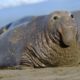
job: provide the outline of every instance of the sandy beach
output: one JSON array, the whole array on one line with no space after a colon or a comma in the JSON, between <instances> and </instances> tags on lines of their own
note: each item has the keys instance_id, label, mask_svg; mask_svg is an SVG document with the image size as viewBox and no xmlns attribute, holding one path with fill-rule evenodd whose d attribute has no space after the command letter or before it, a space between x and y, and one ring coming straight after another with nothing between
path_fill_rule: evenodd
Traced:
<instances>
[{"instance_id":1,"label":"sandy beach","mask_svg":"<svg viewBox=\"0 0 80 80\"><path fill-rule=\"evenodd\" d=\"M40 69L28 68L21 70L0 70L0 80L80 80L80 66L76 66L78 67L64 67L50 68L42 68Z\"/></svg>"}]
</instances>

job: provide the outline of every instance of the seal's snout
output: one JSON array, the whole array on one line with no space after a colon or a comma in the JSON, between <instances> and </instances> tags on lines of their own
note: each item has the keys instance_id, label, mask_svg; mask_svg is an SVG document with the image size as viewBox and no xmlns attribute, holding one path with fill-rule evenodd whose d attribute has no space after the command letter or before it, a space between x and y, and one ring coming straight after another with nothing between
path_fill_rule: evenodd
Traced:
<instances>
[{"instance_id":1,"label":"seal's snout","mask_svg":"<svg viewBox=\"0 0 80 80\"><path fill-rule=\"evenodd\" d=\"M69 47L70 46L71 46L73 41L70 39L66 39L68 40L63 41L65 45Z\"/></svg>"},{"instance_id":2,"label":"seal's snout","mask_svg":"<svg viewBox=\"0 0 80 80\"><path fill-rule=\"evenodd\" d=\"M62 39L63 43L67 46L71 46L74 40L76 40L76 35L74 26L65 26L67 27L62 27L60 32Z\"/></svg>"}]
</instances>

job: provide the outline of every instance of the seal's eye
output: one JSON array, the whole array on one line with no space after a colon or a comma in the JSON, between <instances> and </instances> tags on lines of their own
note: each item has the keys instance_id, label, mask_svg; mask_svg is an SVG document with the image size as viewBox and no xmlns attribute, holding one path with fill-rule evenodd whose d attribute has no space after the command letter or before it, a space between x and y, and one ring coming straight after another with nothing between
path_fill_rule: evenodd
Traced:
<instances>
[{"instance_id":1,"label":"seal's eye","mask_svg":"<svg viewBox=\"0 0 80 80\"><path fill-rule=\"evenodd\" d=\"M74 18L74 16L75 15L71 14L71 18Z\"/></svg>"},{"instance_id":2,"label":"seal's eye","mask_svg":"<svg viewBox=\"0 0 80 80\"><path fill-rule=\"evenodd\" d=\"M58 19L58 16L54 16L53 19L56 20Z\"/></svg>"}]
</instances>

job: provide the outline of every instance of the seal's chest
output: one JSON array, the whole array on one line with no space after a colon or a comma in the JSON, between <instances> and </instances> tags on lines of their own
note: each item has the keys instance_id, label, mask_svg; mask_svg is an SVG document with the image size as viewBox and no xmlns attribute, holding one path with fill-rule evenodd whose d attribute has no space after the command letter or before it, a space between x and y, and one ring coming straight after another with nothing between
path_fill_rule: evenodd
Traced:
<instances>
[{"instance_id":1,"label":"seal's chest","mask_svg":"<svg viewBox=\"0 0 80 80\"><path fill-rule=\"evenodd\" d=\"M78 47L74 47L76 48L73 47L71 48L69 48L63 49L59 55L60 59L59 61L60 61L59 65L61 65L65 66L65 65L69 66L78 64L80 61L80 52Z\"/></svg>"}]
</instances>

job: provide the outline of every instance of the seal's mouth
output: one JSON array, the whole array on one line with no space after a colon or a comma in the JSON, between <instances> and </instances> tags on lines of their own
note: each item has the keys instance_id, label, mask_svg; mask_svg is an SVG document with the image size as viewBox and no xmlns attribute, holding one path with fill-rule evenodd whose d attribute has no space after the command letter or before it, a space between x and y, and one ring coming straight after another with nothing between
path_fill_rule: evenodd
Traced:
<instances>
[{"instance_id":1,"label":"seal's mouth","mask_svg":"<svg viewBox=\"0 0 80 80\"><path fill-rule=\"evenodd\" d=\"M60 37L60 41L59 42L61 47L64 48L70 47L70 45L69 44L65 44L65 42L64 42L61 34L59 32Z\"/></svg>"},{"instance_id":2,"label":"seal's mouth","mask_svg":"<svg viewBox=\"0 0 80 80\"><path fill-rule=\"evenodd\" d=\"M67 48L71 46L65 44L63 41L60 41L60 46L63 48Z\"/></svg>"},{"instance_id":3,"label":"seal's mouth","mask_svg":"<svg viewBox=\"0 0 80 80\"><path fill-rule=\"evenodd\" d=\"M55 43L59 44L61 48L62 47L62 48L67 48L67 47L70 47L70 44L68 42L66 42L63 40L63 37L60 32L58 32L54 35L54 38L52 37L52 35L50 35L50 38L53 40L53 43L55 41ZM54 39L55 38L55 39Z\"/></svg>"}]
</instances>

